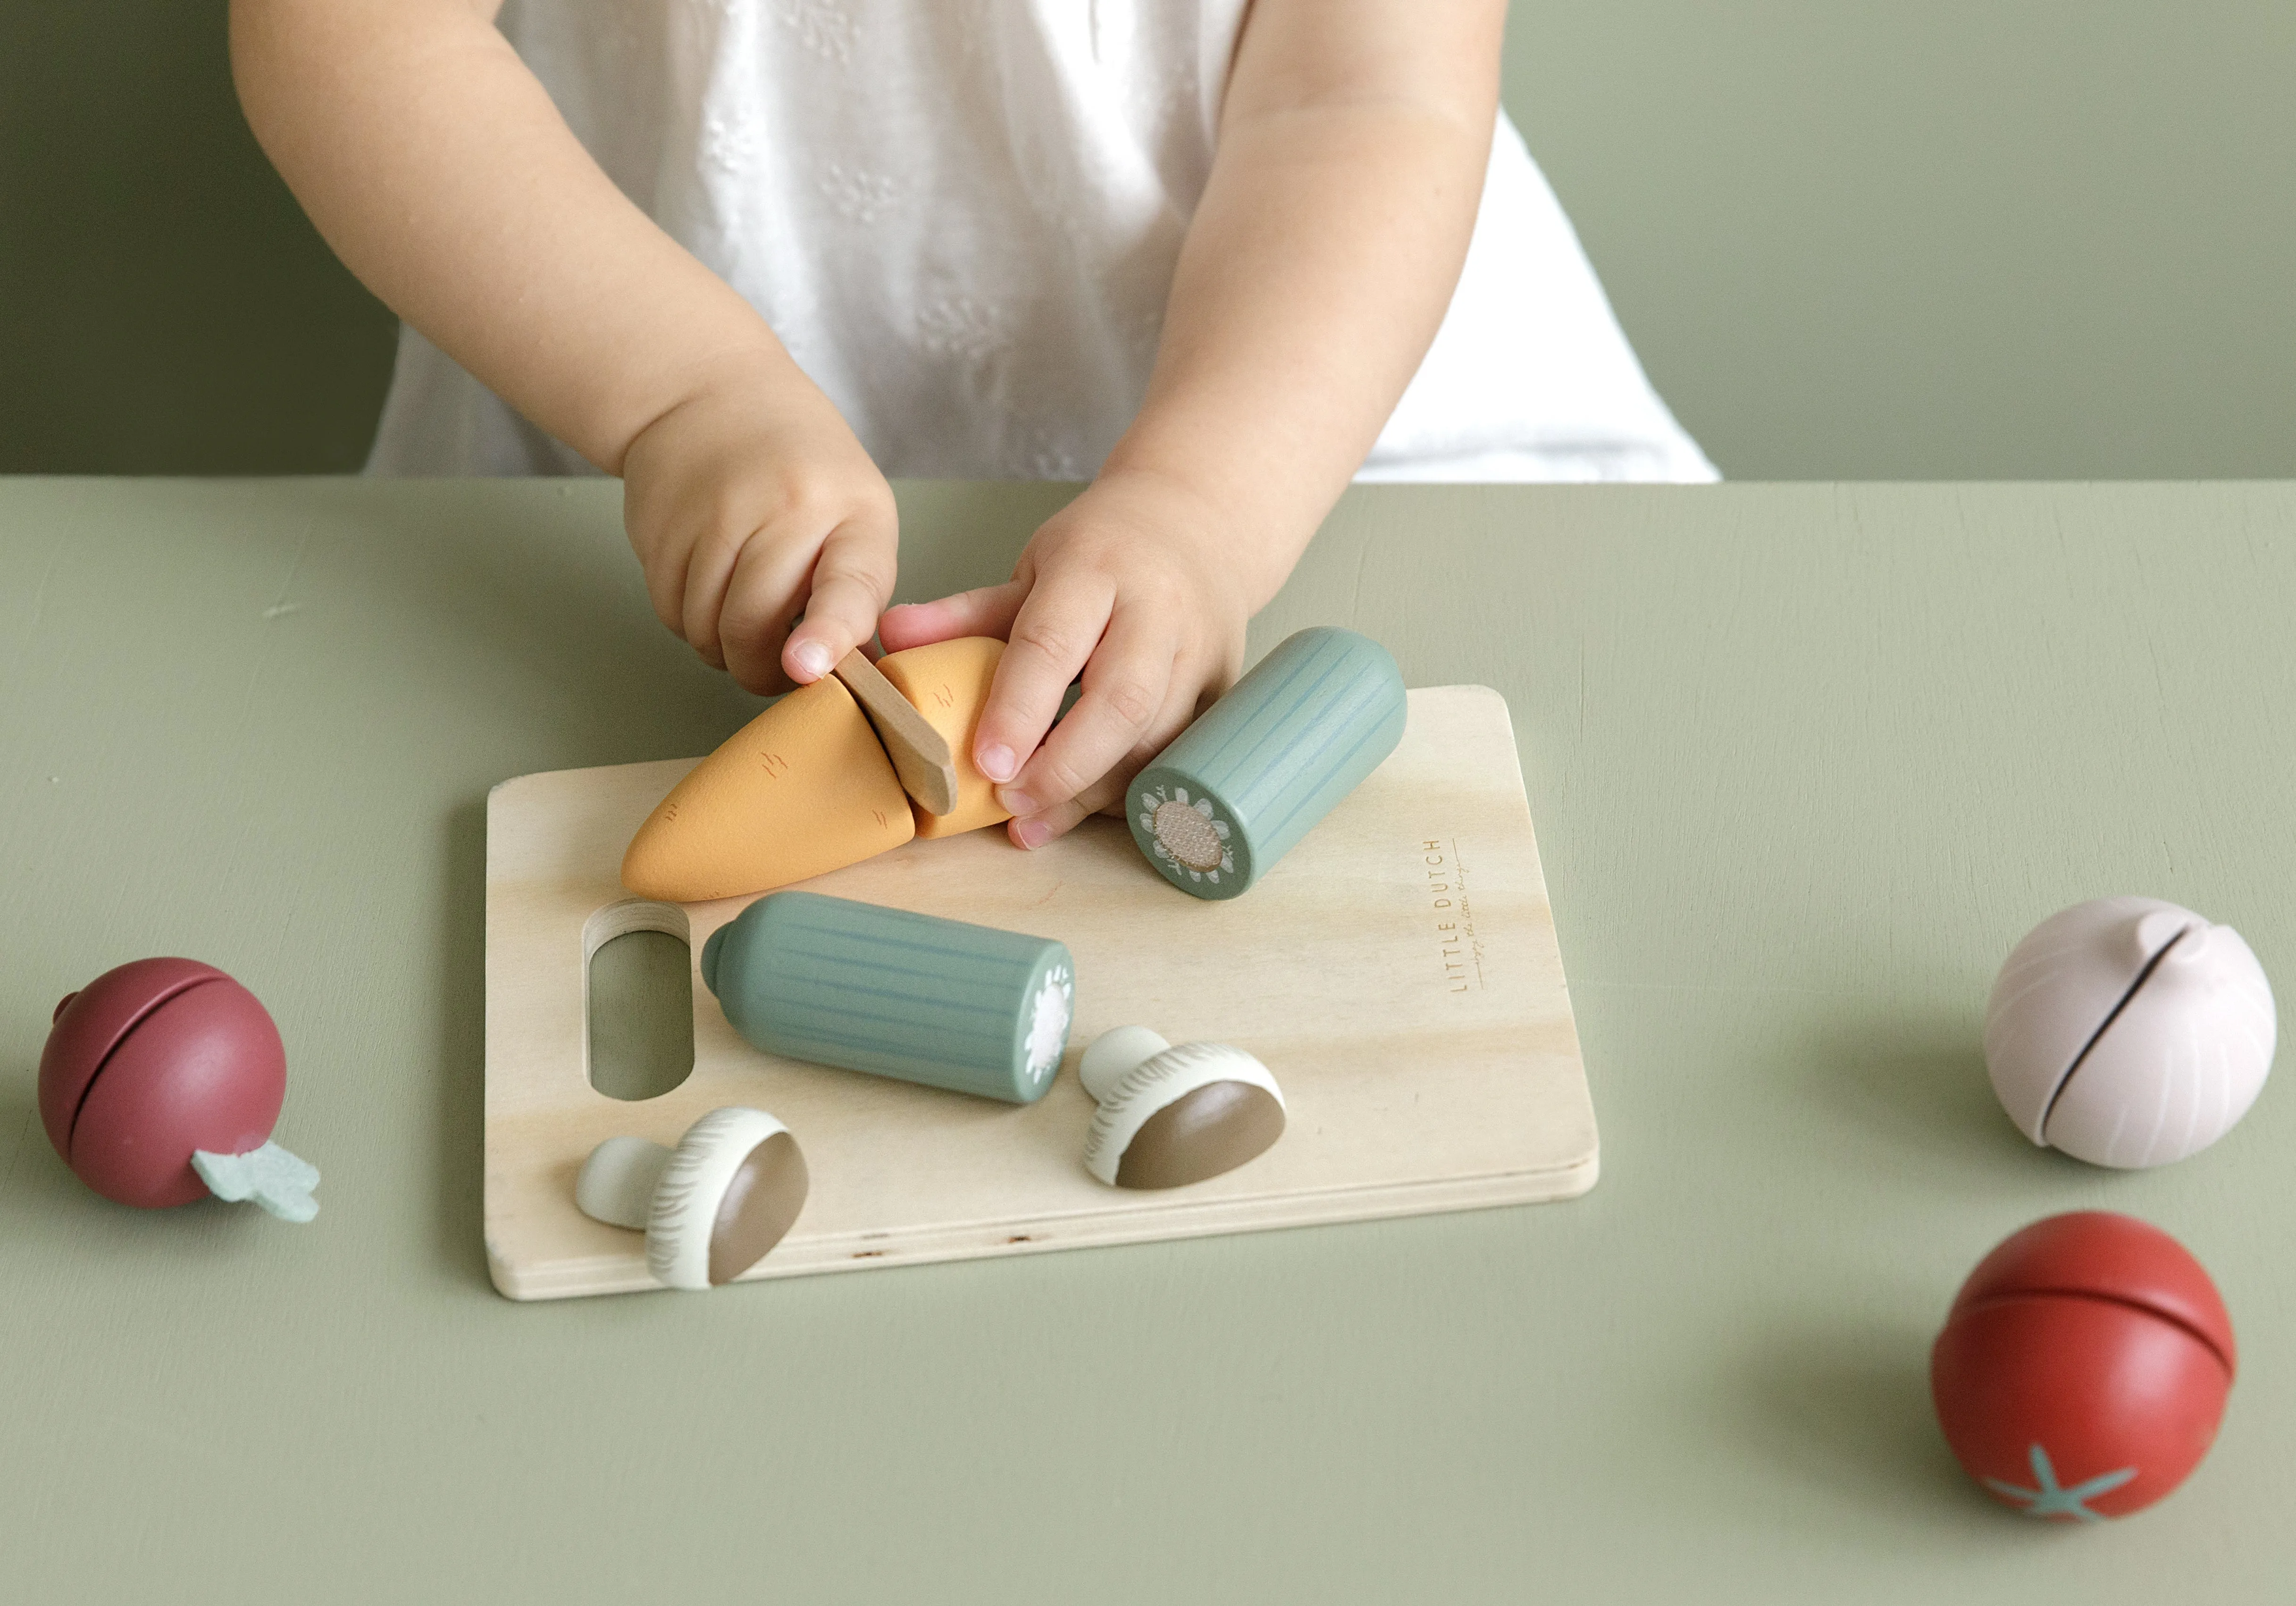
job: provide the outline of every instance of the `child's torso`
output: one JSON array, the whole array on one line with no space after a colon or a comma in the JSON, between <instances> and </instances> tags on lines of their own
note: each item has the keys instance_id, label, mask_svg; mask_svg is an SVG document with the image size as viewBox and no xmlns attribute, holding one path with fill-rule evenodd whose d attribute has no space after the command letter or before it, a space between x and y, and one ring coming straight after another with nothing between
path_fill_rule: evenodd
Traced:
<instances>
[{"instance_id":1,"label":"child's torso","mask_svg":"<svg viewBox=\"0 0 2296 1606\"><path fill-rule=\"evenodd\" d=\"M984 461L1040 478L1085 476L1106 452L1106 420L1128 416L1144 393L1178 246L1210 167L1218 104L1245 0L509 0L501 23L595 157L630 197L754 304L883 462L919 474L977 472Z\"/></svg>"},{"instance_id":2,"label":"child's torso","mask_svg":"<svg viewBox=\"0 0 2296 1606\"><path fill-rule=\"evenodd\" d=\"M1218 111L1248 0L506 0L499 23L585 144L624 193L756 307L890 475L1080 479L1095 473L1144 396L1180 243L1211 168ZM1700 479L1713 472L1651 391L1559 207L1511 126L1501 118L1473 246L1444 329L1373 455L1367 478ZM404 473L578 472L581 460L522 421L412 330L406 332L370 471Z\"/></svg>"}]
</instances>

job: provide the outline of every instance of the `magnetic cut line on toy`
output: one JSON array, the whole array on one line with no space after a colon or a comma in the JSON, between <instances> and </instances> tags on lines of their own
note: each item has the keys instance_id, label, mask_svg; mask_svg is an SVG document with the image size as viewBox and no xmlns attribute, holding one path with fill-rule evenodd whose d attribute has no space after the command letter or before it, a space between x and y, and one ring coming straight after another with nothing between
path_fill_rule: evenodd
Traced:
<instances>
[{"instance_id":1,"label":"magnetic cut line on toy","mask_svg":"<svg viewBox=\"0 0 2296 1606\"><path fill-rule=\"evenodd\" d=\"M2193 929L2191 924L2179 922L2165 943L2146 960L2121 997L2118 999L2061 1076L2046 1100L2038 1125L2046 1135L2049 1119L2086 1061L2173 949Z\"/></svg>"}]
</instances>

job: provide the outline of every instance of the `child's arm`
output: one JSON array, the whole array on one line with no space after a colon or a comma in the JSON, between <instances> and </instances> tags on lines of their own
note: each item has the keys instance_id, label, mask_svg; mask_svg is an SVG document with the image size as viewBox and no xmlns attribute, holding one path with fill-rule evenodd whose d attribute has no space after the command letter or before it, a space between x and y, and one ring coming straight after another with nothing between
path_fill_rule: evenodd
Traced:
<instances>
[{"instance_id":1,"label":"child's arm","mask_svg":"<svg viewBox=\"0 0 2296 1606\"><path fill-rule=\"evenodd\" d=\"M234 73L252 128L332 247L381 298L526 416L626 483L625 520L658 615L700 653L756 691L817 677L870 635L894 580L896 520L890 489L832 405L797 368L758 313L626 199L579 145L539 85L491 22L500 0L232 0ZM783 640L800 607L805 624Z\"/></svg>"},{"instance_id":2,"label":"child's arm","mask_svg":"<svg viewBox=\"0 0 2296 1606\"><path fill-rule=\"evenodd\" d=\"M1142 410L1086 493L1037 531L1008 585L890 611L879 627L888 650L964 633L1010 635L980 728L974 760L1004 788L1014 841L1033 848L1119 799L1126 782L1233 678L1240 665L1246 619L1273 596L1374 442L1439 325L1465 255L1494 129L1505 0L1256 0L1237 50L1211 173L1178 261L1156 365ZM1084 695L1046 741L1064 689L1082 670Z\"/></svg>"}]
</instances>

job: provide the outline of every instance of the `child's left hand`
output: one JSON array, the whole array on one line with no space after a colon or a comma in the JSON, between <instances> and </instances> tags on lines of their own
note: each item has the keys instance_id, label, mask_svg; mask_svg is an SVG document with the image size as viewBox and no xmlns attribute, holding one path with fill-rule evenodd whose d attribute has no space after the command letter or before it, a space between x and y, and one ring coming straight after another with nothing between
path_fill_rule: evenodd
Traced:
<instances>
[{"instance_id":1,"label":"child's left hand","mask_svg":"<svg viewBox=\"0 0 2296 1606\"><path fill-rule=\"evenodd\" d=\"M1067 832L1087 815L1119 803L1128 782L1233 682L1241 668L1247 620L1282 580L1258 573L1265 564L1218 510L1188 488L1153 473L1108 473L1037 531L1007 584L887 610L879 626L888 652L964 635L1008 638L973 743L974 764L1000 786L999 799L1014 815L1007 832L1020 848L1036 848ZM1053 726L1066 689L1082 673L1082 695L1067 717Z\"/></svg>"}]
</instances>

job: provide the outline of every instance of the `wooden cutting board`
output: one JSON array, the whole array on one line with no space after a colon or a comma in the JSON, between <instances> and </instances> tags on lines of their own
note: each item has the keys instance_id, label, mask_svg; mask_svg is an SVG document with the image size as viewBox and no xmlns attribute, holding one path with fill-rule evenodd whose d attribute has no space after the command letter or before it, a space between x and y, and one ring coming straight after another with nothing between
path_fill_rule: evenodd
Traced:
<instances>
[{"instance_id":1,"label":"wooden cutting board","mask_svg":"<svg viewBox=\"0 0 2296 1606\"><path fill-rule=\"evenodd\" d=\"M1042 850L1021 852L996 828L905 848L804 883L808 889L1062 939L1077 961L1076 1023L1059 1077L1040 1102L1020 1108L760 1053L736 1037L695 971L693 1074L672 1093L622 1102L590 1086L586 1044L588 955L627 930L668 930L700 948L749 898L680 906L630 899L617 880L623 847L692 759L530 774L496 787L488 801L485 1229L492 1280L504 1295L524 1300L652 1289L640 1235L589 1220L572 1203L575 1175L595 1143L626 1132L668 1143L712 1107L749 1104L779 1116L805 1151L813 1189L794 1228L745 1280L1556 1200L1586 1192L1598 1173L1595 1125L1506 706L1488 687L1453 686L1412 691L1406 734L1389 759L1244 897L1208 903L1175 891L1142 861L1122 822L1099 817ZM1080 1164L1093 1106L1074 1077L1081 1048L1103 1028L1135 1022L1168 1038L1233 1042L1260 1057L1285 1089L1289 1127L1275 1148L1235 1172L1169 1192L1127 1192L1099 1184Z\"/></svg>"}]
</instances>

